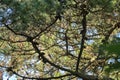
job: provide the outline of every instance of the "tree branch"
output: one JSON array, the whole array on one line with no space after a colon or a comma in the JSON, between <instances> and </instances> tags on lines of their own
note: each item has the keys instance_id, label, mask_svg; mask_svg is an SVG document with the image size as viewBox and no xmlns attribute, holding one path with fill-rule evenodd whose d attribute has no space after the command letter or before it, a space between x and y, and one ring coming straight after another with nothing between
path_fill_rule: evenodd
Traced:
<instances>
[{"instance_id":1,"label":"tree branch","mask_svg":"<svg viewBox=\"0 0 120 80\"><path fill-rule=\"evenodd\" d=\"M33 37L33 39L34 39L40 35L42 33L52 26L54 24L55 24L58 19L59 18L55 18L55 20L44 29L39 32L38 34Z\"/></svg>"},{"instance_id":2,"label":"tree branch","mask_svg":"<svg viewBox=\"0 0 120 80\"><path fill-rule=\"evenodd\" d=\"M113 28L112 28L106 33L108 34L104 36L106 37L101 41L104 43L106 43L108 40L110 36L116 28L120 28L120 22L119 22L115 24Z\"/></svg>"},{"instance_id":3,"label":"tree branch","mask_svg":"<svg viewBox=\"0 0 120 80\"><path fill-rule=\"evenodd\" d=\"M72 75L71 74L67 74L56 77L51 77L43 78L37 77L39 78L35 77L29 77L23 76L16 72L12 70L12 67L8 67L2 66L0 64L0 67L6 68L7 69L14 74L22 78L27 79L33 79L40 80L44 80L57 79L68 76Z\"/></svg>"},{"instance_id":4,"label":"tree branch","mask_svg":"<svg viewBox=\"0 0 120 80\"><path fill-rule=\"evenodd\" d=\"M82 34L81 46L80 51L79 53L77 62L76 67L76 72L78 72L79 65L83 51L84 47L85 40L86 34L86 29L87 25L86 16L88 13L85 9L84 11L84 7L82 13L83 17L82 22L83 29L81 34Z\"/></svg>"},{"instance_id":5,"label":"tree branch","mask_svg":"<svg viewBox=\"0 0 120 80\"><path fill-rule=\"evenodd\" d=\"M91 76L83 74L84 73L79 73L75 71L70 70L62 67L53 63L46 58L38 48L36 45L36 43L35 45L33 41L31 41L32 45L35 50L39 55L39 57L41 57L44 63L48 63L52 66L53 66L58 69L62 69L61 70L69 72L70 74L75 76L78 77L82 78L86 80L89 80L87 79L91 80L95 80L97 78L95 76Z\"/></svg>"}]
</instances>

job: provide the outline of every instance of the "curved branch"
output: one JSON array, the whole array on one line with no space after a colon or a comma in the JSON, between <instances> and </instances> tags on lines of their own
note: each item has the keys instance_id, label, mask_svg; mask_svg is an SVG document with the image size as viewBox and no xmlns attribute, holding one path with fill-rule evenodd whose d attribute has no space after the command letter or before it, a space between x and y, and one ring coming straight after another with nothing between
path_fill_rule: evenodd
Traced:
<instances>
[{"instance_id":1,"label":"curved branch","mask_svg":"<svg viewBox=\"0 0 120 80\"><path fill-rule=\"evenodd\" d=\"M116 28L120 28L120 22L119 22L115 24L113 28L112 28L107 32L107 36L106 34L104 40L101 41L104 43L106 43L108 40L110 36Z\"/></svg>"},{"instance_id":2,"label":"curved branch","mask_svg":"<svg viewBox=\"0 0 120 80\"><path fill-rule=\"evenodd\" d=\"M14 74L22 78L27 79L33 79L40 80L44 80L57 79L68 76L72 75L71 74L67 74L55 77L40 78L39 76L39 78L33 77L29 77L23 76L16 72L12 70L12 67L8 67L2 66L0 64L0 67L6 68L7 69Z\"/></svg>"},{"instance_id":3,"label":"curved branch","mask_svg":"<svg viewBox=\"0 0 120 80\"><path fill-rule=\"evenodd\" d=\"M5 23L5 27L16 35L18 35L23 36L27 38L31 36L26 35L28 34L22 33L18 33L16 32L11 28L7 25Z\"/></svg>"},{"instance_id":4,"label":"curved branch","mask_svg":"<svg viewBox=\"0 0 120 80\"><path fill-rule=\"evenodd\" d=\"M70 76L72 74L68 74L56 77L51 77L45 78L41 78L29 77L23 76L12 70L11 71L12 73L16 75L25 79L30 79L43 80L47 80L54 79L58 79L63 77Z\"/></svg>"},{"instance_id":5,"label":"curved branch","mask_svg":"<svg viewBox=\"0 0 120 80\"><path fill-rule=\"evenodd\" d=\"M38 33L38 34L33 37L33 39L34 39L40 35L42 33L52 26L54 24L55 24L58 19L59 18L55 18L55 20L44 29Z\"/></svg>"}]
</instances>

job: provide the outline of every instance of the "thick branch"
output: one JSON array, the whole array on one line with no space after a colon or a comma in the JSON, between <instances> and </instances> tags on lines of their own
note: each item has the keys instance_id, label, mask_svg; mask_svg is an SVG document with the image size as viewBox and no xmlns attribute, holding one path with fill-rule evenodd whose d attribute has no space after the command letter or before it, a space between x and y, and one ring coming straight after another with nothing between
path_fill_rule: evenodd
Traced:
<instances>
[{"instance_id":1,"label":"thick branch","mask_svg":"<svg viewBox=\"0 0 120 80\"><path fill-rule=\"evenodd\" d=\"M53 66L58 69L62 69L61 70L69 72L70 74L75 76L78 77L85 79L83 80L89 80L87 79L91 80L95 80L96 78L97 77L93 76L86 75L82 73L80 73L67 69L55 64L56 63L53 63L45 57L42 53L38 48L35 43L34 45L34 43L35 42L31 42L33 47L35 50L35 51L40 55L38 56L42 58L44 63L48 63L52 66Z\"/></svg>"},{"instance_id":2,"label":"thick branch","mask_svg":"<svg viewBox=\"0 0 120 80\"><path fill-rule=\"evenodd\" d=\"M77 62L76 67L76 72L78 72L79 65L83 51L84 47L85 40L86 34L86 24L87 24L86 20L87 10L86 12L83 8L82 16L83 15L82 23L83 29L81 34L82 34L81 46L80 51L79 53Z\"/></svg>"}]
</instances>

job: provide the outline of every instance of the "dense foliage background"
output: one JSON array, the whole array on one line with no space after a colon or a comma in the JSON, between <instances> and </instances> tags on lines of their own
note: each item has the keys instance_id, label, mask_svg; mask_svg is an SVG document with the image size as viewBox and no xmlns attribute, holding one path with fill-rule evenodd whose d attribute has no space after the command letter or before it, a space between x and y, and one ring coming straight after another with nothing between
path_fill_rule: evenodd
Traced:
<instances>
[{"instance_id":1,"label":"dense foliage background","mask_svg":"<svg viewBox=\"0 0 120 80\"><path fill-rule=\"evenodd\" d=\"M120 80L120 54L119 56L120 50L120 21L120 0L0 0L0 57L0 63L1 71L0 69L1 79L3 74L8 74L8 79L14 75L17 79L40 80L51 80L55 79L60 80L72 80L76 79L77 80L81 79L86 80Z\"/></svg>"}]
</instances>

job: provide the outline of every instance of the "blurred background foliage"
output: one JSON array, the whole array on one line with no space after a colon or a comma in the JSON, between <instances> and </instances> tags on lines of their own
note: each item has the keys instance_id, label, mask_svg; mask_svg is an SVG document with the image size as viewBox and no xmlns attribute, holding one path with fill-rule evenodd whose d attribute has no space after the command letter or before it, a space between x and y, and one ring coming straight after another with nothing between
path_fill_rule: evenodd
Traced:
<instances>
[{"instance_id":1,"label":"blurred background foliage","mask_svg":"<svg viewBox=\"0 0 120 80\"><path fill-rule=\"evenodd\" d=\"M82 55L80 64L79 69L78 71L88 75L89 72L91 76L92 75L96 75L100 78L106 76L118 80L113 76L117 76L119 80L120 78L118 74L119 74L119 67L120 63L118 60L120 57L119 55L120 51L120 37L116 37L116 33L117 34L120 32L119 27L115 27L115 24L119 22L120 20L120 1L118 0L1 0L0 7L0 19L1 17L0 23L1 27L0 28L0 53L3 54L7 61L6 61L1 58L0 62L2 66L6 66L13 67L13 70L22 75L25 75L29 77L55 77L68 73L65 71L61 71L60 69L56 69L56 68L47 63L45 63L41 60L38 59L38 55L35 51L30 42L26 41L26 37L20 36L13 33L5 27L4 23L5 24L9 21L11 21L8 26L16 32L19 33L25 34L33 37L40 33L41 34L34 39L38 44L37 47L38 47L40 51L45 53L45 57L49 59L52 62L56 64L71 70L75 72L77 57L78 59L78 55L80 52L82 35L81 33L83 29L82 24L82 9L84 8L88 13L86 17L87 25L86 39L85 41L84 50ZM9 15L5 17L4 15L8 10L8 9L12 11L13 12ZM107 42L107 43L102 42L107 35L110 34L109 38ZM73 76L68 76L62 79L74 79L78 77ZM112 58L114 62L109 64L109 62ZM58 17L57 21L53 24L52 23L55 21L56 17ZM52 24L50 27L47 27L51 24ZM9 75L12 76L13 74ZM109 32L112 31L112 33Z\"/></svg>"}]
</instances>

